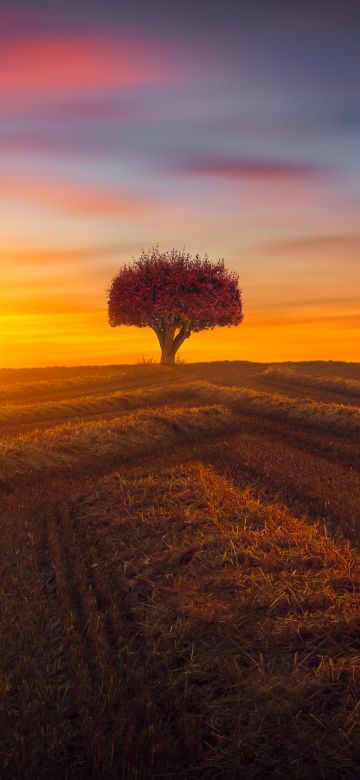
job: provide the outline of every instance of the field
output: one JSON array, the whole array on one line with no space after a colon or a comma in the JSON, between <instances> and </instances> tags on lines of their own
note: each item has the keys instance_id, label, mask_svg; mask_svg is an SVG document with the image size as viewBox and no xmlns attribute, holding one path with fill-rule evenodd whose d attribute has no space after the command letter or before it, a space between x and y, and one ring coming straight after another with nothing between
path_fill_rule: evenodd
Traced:
<instances>
[{"instance_id":1,"label":"field","mask_svg":"<svg viewBox=\"0 0 360 780\"><path fill-rule=\"evenodd\" d=\"M156 365L0 370L1 609L0 614L0 773L2 780L149 778L320 778L359 778L360 757L360 364L312 363L274 365L226 362L183 365L171 369Z\"/></svg>"}]
</instances>

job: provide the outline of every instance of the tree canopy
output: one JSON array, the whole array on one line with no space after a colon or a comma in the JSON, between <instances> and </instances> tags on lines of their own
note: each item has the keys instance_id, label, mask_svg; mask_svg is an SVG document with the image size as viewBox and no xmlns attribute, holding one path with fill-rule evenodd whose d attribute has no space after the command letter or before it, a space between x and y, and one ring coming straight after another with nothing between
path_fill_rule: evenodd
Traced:
<instances>
[{"instance_id":1,"label":"tree canopy","mask_svg":"<svg viewBox=\"0 0 360 780\"><path fill-rule=\"evenodd\" d=\"M151 327L157 335L162 352L162 363L173 364L176 353L183 341L193 333L219 326L239 325L243 320L241 294L236 273L225 268L223 259L213 262L206 256L192 255L184 250L179 251L175 249L164 252L155 247L148 250L143 250L139 258L131 263L125 264L111 282L108 293L108 309L110 325L114 327L120 325L134 325L140 327Z\"/></svg>"}]
</instances>

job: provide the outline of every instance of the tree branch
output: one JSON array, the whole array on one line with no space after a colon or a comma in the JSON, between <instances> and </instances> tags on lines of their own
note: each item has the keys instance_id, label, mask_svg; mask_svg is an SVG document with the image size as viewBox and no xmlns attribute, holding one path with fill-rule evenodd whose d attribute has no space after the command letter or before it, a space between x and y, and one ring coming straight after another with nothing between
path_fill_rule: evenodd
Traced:
<instances>
[{"instance_id":1,"label":"tree branch","mask_svg":"<svg viewBox=\"0 0 360 780\"><path fill-rule=\"evenodd\" d=\"M190 337L191 333L191 322L189 322L184 324L175 338L173 342L174 349L176 352L185 340L186 338Z\"/></svg>"}]
</instances>

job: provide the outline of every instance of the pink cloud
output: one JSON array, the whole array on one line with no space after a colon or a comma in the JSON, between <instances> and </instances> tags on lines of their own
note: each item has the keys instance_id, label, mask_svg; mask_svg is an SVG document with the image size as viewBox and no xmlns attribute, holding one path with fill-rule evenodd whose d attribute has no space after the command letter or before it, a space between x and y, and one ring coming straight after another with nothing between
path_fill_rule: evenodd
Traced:
<instances>
[{"instance_id":1,"label":"pink cloud","mask_svg":"<svg viewBox=\"0 0 360 780\"><path fill-rule=\"evenodd\" d=\"M121 37L98 35L78 36L71 35L25 38L2 43L0 82L0 89L9 92L12 96L29 91L31 96L52 91L74 91L87 88L124 87L166 82L178 76L182 70L178 59L165 42L139 36L133 37L129 35Z\"/></svg>"}]
</instances>

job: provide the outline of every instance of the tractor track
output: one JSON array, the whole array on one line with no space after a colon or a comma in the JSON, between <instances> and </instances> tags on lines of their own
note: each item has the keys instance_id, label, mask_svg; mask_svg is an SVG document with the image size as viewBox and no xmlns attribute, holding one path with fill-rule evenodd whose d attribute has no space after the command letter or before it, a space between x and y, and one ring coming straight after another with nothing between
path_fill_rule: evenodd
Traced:
<instances>
[{"instance_id":1,"label":"tractor track","mask_svg":"<svg viewBox=\"0 0 360 780\"><path fill-rule=\"evenodd\" d=\"M133 778L137 780L147 776L161 758L154 747L166 739L166 726L162 715L165 703L154 701L153 695L160 670L155 667L146 645L146 640L133 614L128 585L122 579L118 569L111 584L103 572L106 552L103 539L96 545L89 543L84 523L76 523L70 505L65 503L46 511L46 523L50 557L55 570L56 592L70 648L83 743L94 778ZM141 752L136 752L135 744L141 741Z\"/></svg>"}]
</instances>

